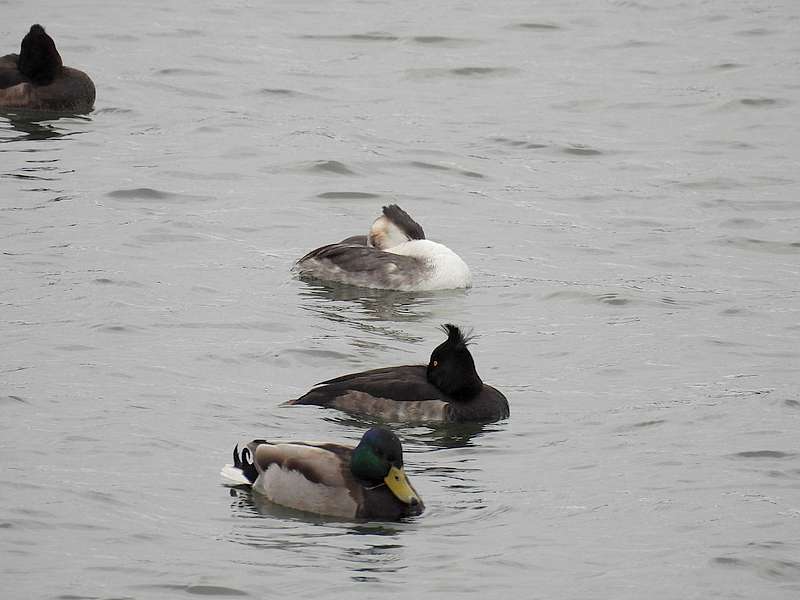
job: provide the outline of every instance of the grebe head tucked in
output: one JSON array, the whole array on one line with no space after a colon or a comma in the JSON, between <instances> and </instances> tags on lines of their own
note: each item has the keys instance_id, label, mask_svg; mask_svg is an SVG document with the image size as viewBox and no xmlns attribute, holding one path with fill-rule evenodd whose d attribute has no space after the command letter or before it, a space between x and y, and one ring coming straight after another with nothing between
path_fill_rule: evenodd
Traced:
<instances>
[{"instance_id":1,"label":"grebe head tucked in","mask_svg":"<svg viewBox=\"0 0 800 600\"><path fill-rule=\"evenodd\" d=\"M295 266L295 271L301 276L370 288L417 291L464 288L471 286L471 274L465 262L456 254L444 245L426 239L422 227L397 205L383 206L383 214L375 220L366 236L351 236L340 242L317 248L299 260Z\"/></svg>"},{"instance_id":2,"label":"grebe head tucked in","mask_svg":"<svg viewBox=\"0 0 800 600\"><path fill-rule=\"evenodd\" d=\"M89 76L79 70L64 66L60 55L53 40L40 24L34 24L21 42L20 55L12 54L0 57L0 108L13 108L33 110L83 112L91 111L95 98L95 87Z\"/></svg>"},{"instance_id":3,"label":"grebe head tucked in","mask_svg":"<svg viewBox=\"0 0 800 600\"><path fill-rule=\"evenodd\" d=\"M383 215L374 220L367 237L367 245L384 250L412 240L420 240L425 239L424 229L417 223L399 206L395 204L383 207Z\"/></svg>"}]
</instances>

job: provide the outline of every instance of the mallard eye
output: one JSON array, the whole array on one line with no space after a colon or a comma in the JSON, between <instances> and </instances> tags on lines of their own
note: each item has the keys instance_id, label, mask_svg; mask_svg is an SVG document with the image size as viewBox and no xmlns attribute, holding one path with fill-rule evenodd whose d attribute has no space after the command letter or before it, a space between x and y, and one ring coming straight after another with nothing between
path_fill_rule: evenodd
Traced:
<instances>
[{"instance_id":1,"label":"mallard eye","mask_svg":"<svg viewBox=\"0 0 800 600\"><path fill-rule=\"evenodd\" d=\"M438 361L433 359L432 364L433 367L437 367L438 365Z\"/></svg>"}]
</instances>

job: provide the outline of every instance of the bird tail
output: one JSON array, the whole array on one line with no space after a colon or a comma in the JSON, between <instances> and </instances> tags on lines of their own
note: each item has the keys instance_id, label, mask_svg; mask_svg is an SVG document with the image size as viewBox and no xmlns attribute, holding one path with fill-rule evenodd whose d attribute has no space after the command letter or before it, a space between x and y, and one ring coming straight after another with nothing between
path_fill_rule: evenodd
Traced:
<instances>
[{"instance_id":1,"label":"bird tail","mask_svg":"<svg viewBox=\"0 0 800 600\"><path fill-rule=\"evenodd\" d=\"M239 450L238 443L233 450L233 464L228 464L224 465L220 472L227 485L236 486L251 486L256 480L258 476L258 472L254 463L254 455L256 447L265 441L262 440L256 440Z\"/></svg>"}]
</instances>

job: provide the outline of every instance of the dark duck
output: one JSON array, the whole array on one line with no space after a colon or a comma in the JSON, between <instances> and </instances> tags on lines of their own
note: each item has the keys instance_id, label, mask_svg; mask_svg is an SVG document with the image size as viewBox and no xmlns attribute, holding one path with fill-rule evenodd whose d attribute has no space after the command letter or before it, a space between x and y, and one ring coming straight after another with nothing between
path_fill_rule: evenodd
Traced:
<instances>
[{"instance_id":1,"label":"dark duck","mask_svg":"<svg viewBox=\"0 0 800 600\"><path fill-rule=\"evenodd\" d=\"M470 340L456 325L447 324L442 327L448 338L432 351L428 365L414 365L390 367L341 376L321 383L301 397L285 403L289 405L314 405L341 410L350 413L374 417L391 422L447 422L456 423L497 421L509 417L509 406L506 397L493 387L483 383L476 370L473 358L468 347Z\"/></svg>"},{"instance_id":2,"label":"dark duck","mask_svg":"<svg viewBox=\"0 0 800 600\"><path fill-rule=\"evenodd\" d=\"M35 24L23 38L19 54L10 54L0 57L0 108L71 112L87 112L92 109L95 99L95 86L87 74L79 70L63 66L62 60L53 40L45 31L41 25Z\"/></svg>"}]
</instances>

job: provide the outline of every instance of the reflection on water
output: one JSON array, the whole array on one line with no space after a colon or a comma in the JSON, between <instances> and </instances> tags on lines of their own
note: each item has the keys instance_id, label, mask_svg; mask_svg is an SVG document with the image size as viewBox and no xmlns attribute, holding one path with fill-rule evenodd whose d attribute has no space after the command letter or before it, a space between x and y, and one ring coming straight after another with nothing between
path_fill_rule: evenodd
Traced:
<instances>
[{"instance_id":1,"label":"reflection on water","mask_svg":"<svg viewBox=\"0 0 800 600\"><path fill-rule=\"evenodd\" d=\"M345 549L342 559L348 563L353 573L352 578L357 581L380 581L379 574L386 573L393 573L406 567L402 562L402 551L404 547L399 544L379 544L367 544L363 547L353 547ZM387 535L386 531L378 533L373 531L366 535Z\"/></svg>"},{"instance_id":2,"label":"reflection on water","mask_svg":"<svg viewBox=\"0 0 800 600\"><path fill-rule=\"evenodd\" d=\"M9 144L0 148L0 153L9 153L17 158L16 166L8 160L0 178L19 181L19 191L45 193L44 201L31 202L31 197L18 195L8 196L3 200L10 200L10 204L3 207L1 211L39 210L71 198L61 186L63 174L75 172L64 168L61 162L61 148L48 142L63 139L86 132L92 120L85 115L16 110L0 112L0 144Z\"/></svg>"},{"instance_id":3,"label":"reflection on water","mask_svg":"<svg viewBox=\"0 0 800 600\"><path fill-rule=\"evenodd\" d=\"M316 281L308 282L308 286L300 291L300 308L326 320L347 325L360 331L403 342L421 342L421 338L411 335L405 330L391 325L395 323L414 322L430 318L429 307L433 299L433 292L402 292L391 290L380 290Z\"/></svg>"},{"instance_id":4,"label":"reflection on water","mask_svg":"<svg viewBox=\"0 0 800 600\"><path fill-rule=\"evenodd\" d=\"M77 114L53 113L34 111L20 111L16 110L12 112L0 112L0 130L13 131L20 134L12 137L0 136L0 143L44 140L75 135L85 132L56 126L58 121L68 119L83 121L89 124L92 120L89 116Z\"/></svg>"},{"instance_id":5,"label":"reflection on water","mask_svg":"<svg viewBox=\"0 0 800 600\"><path fill-rule=\"evenodd\" d=\"M496 425L487 425L475 423L453 423L451 424L438 424L431 427L427 433L420 434L415 437L418 441L428 446L439 448L459 448L475 446L475 441L489 431L497 431Z\"/></svg>"},{"instance_id":6,"label":"reflection on water","mask_svg":"<svg viewBox=\"0 0 800 600\"><path fill-rule=\"evenodd\" d=\"M302 560L308 552L327 554L330 559L342 561L345 567L353 572L353 580L373 580L376 574L394 572L403 567L400 563L404 547L400 538L409 528L413 528L414 516L398 523L370 522L356 523L348 520L297 511L272 503L263 496L244 488L230 488L232 498L231 509L233 518L248 519L246 526L236 526L231 535L232 540L243 545L264 549L284 551L287 555L277 558L272 554L270 559L287 566L304 567L304 562L294 564L293 560ZM256 525L251 521L254 517L260 519Z\"/></svg>"},{"instance_id":7,"label":"reflection on water","mask_svg":"<svg viewBox=\"0 0 800 600\"><path fill-rule=\"evenodd\" d=\"M424 338L410 334L406 329L396 326L418 322L436 322L439 306L449 307L454 299L463 299L465 294L465 290L447 290L411 292L365 288L315 280L303 280L307 284L300 290L299 307L303 310L332 322L346 325L360 331L403 342L417 343L424 342Z\"/></svg>"},{"instance_id":8,"label":"reflection on water","mask_svg":"<svg viewBox=\"0 0 800 600\"><path fill-rule=\"evenodd\" d=\"M353 520L300 511L274 503L261 494L253 492L249 487L242 486L228 488L230 495L234 500L231 504L231 509L235 516L244 518L259 517L271 517L275 519L261 521L265 527L280 527L305 524L327 525L339 531L344 527L346 531L362 535L396 535L403 529L394 523L369 521L358 522L354 524ZM409 517L400 522L405 523L411 522L420 517Z\"/></svg>"},{"instance_id":9,"label":"reflection on water","mask_svg":"<svg viewBox=\"0 0 800 600\"><path fill-rule=\"evenodd\" d=\"M327 521L335 521L336 517L328 517L299 511L271 502L262 495L254 492L247 486L229 488L230 496L234 499L231 505L232 512L238 517L251 517L256 516L273 517L276 521L263 521L264 526L278 526L284 523L288 525L295 521L309 523L323 523Z\"/></svg>"},{"instance_id":10,"label":"reflection on water","mask_svg":"<svg viewBox=\"0 0 800 600\"><path fill-rule=\"evenodd\" d=\"M415 444L440 449L469 447L475 445L473 441L487 433L504 429L502 424L456 423L425 423L415 424L388 422L374 416L363 415L353 415L341 412L335 409L313 407L313 409L323 413L320 418L333 425L353 429L357 431L366 430L372 427L382 425L387 426L399 436L404 445L409 444ZM286 407L294 409L299 407Z\"/></svg>"},{"instance_id":11,"label":"reflection on water","mask_svg":"<svg viewBox=\"0 0 800 600\"><path fill-rule=\"evenodd\" d=\"M342 309L349 307L359 311L358 315L351 315L360 321L364 319L386 321L414 322L429 318L431 314L426 308L443 292L408 292L367 288L315 280L305 280L308 286L300 292L302 299L314 300L301 304L302 308L313 312L327 319L338 322L346 321L349 317L342 315ZM445 294L453 292L463 295L463 290L446 290Z\"/></svg>"}]
</instances>

